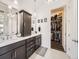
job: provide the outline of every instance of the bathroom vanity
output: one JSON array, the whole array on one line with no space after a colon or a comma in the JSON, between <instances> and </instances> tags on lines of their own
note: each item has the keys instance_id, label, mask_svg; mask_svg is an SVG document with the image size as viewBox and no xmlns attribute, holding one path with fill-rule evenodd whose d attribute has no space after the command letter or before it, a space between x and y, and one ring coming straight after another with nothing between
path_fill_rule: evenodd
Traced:
<instances>
[{"instance_id":1,"label":"bathroom vanity","mask_svg":"<svg viewBox=\"0 0 79 59\"><path fill-rule=\"evenodd\" d=\"M39 33L40 34L35 34L31 35L31 14L30 14L27 12L23 10L20 11L21 16L19 16L19 14L18 10L12 7L13 8L9 8L8 5L5 4L0 2L0 59L28 59L41 45L41 34ZM22 19L17 19L20 18Z\"/></svg>"},{"instance_id":2,"label":"bathroom vanity","mask_svg":"<svg viewBox=\"0 0 79 59\"><path fill-rule=\"evenodd\" d=\"M35 34L37 35L26 36L28 37L23 37L11 40L3 41L5 42L0 43L0 59L27 59L38 49L41 45L41 34Z\"/></svg>"}]
</instances>

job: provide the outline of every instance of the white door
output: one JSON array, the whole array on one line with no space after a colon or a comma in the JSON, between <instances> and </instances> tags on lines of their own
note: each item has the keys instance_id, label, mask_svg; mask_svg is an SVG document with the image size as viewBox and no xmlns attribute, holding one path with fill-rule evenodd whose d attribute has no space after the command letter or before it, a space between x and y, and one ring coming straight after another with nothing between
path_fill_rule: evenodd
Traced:
<instances>
[{"instance_id":1,"label":"white door","mask_svg":"<svg viewBox=\"0 0 79 59\"><path fill-rule=\"evenodd\" d=\"M77 23L78 25L77 21L78 23L77 19L78 21L77 16L77 0L73 0L69 1L69 3L67 9L67 53L71 58L72 59L78 59L78 34L77 36L78 32L77 28L78 30Z\"/></svg>"},{"instance_id":2,"label":"white door","mask_svg":"<svg viewBox=\"0 0 79 59\"><path fill-rule=\"evenodd\" d=\"M73 0L72 3L73 6L71 7L73 8L72 11L73 12L72 15L72 20L73 18L72 25L73 23L72 27L72 30L71 37L72 35L71 40L71 58L74 59L78 59L78 25L77 12L77 0Z\"/></svg>"}]
</instances>

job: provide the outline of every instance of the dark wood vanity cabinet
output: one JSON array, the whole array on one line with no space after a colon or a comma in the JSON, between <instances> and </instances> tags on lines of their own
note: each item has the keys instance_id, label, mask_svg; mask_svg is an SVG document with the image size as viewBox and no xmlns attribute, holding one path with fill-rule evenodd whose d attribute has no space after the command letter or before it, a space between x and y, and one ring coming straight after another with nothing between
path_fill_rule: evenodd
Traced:
<instances>
[{"instance_id":1,"label":"dark wood vanity cabinet","mask_svg":"<svg viewBox=\"0 0 79 59\"><path fill-rule=\"evenodd\" d=\"M7 46L3 47L0 48L0 59L27 59L38 49L41 45L41 35L40 35L27 39L26 40L15 43L12 44Z\"/></svg>"},{"instance_id":2,"label":"dark wood vanity cabinet","mask_svg":"<svg viewBox=\"0 0 79 59\"><path fill-rule=\"evenodd\" d=\"M0 55L0 59L11 59L11 53L13 52L9 52L5 54L4 53L1 57Z\"/></svg>"},{"instance_id":3,"label":"dark wood vanity cabinet","mask_svg":"<svg viewBox=\"0 0 79 59\"><path fill-rule=\"evenodd\" d=\"M41 35L37 36L34 38L36 39L35 42L35 49L38 49L41 45Z\"/></svg>"},{"instance_id":4,"label":"dark wood vanity cabinet","mask_svg":"<svg viewBox=\"0 0 79 59\"><path fill-rule=\"evenodd\" d=\"M0 49L0 59L25 59L25 41L22 41L15 43L1 48Z\"/></svg>"},{"instance_id":5,"label":"dark wood vanity cabinet","mask_svg":"<svg viewBox=\"0 0 79 59\"><path fill-rule=\"evenodd\" d=\"M13 50L12 55L12 59L26 59L25 56L25 46L22 46L18 48Z\"/></svg>"},{"instance_id":6,"label":"dark wood vanity cabinet","mask_svg":"<svg viewBox=\"0 0 79 59\"><path fill-rule=\"evenodd\" d=\"M0 59L26 59L25 56L25 46L21 46L23 47L20 47L10 51L11 52L6 52L6 53L0 56Z\"/></svg>"},{"instance_id":7,"label":"dark wood vanity cabinet","mask_svg":"<svg viewBox=\"0 0 79 59\"><path fill-rule=\"evenodd\" d=\"M35 39L36 41L35 37L31 38L30 37L27 41L26 39L26 57L29 58L35 51Z\"/></svg>"},{"instance_id":8,"label":"dark wood vanity cabinet","mask_svg":"<svg viewBox=\"0 0 79 59\"><path fill-rule=\"evenodd\" d=\"M41 35L38 35L38 36L31 38L27 40L26 41L26 55L28 59L41 45Z\"/></svg>"},{"instance_id":9,"label":"dark wood vanity cabinet","mask_svg":"<svg viewBox=\"0 0 79 59\"><path fill-rule=\"evenodd\" d=\"M21 36L27 36L31 35L31 14L23 10L21 10L20 13L21 20L20 21L20 30Z\"/></svg>"}]
</instances>

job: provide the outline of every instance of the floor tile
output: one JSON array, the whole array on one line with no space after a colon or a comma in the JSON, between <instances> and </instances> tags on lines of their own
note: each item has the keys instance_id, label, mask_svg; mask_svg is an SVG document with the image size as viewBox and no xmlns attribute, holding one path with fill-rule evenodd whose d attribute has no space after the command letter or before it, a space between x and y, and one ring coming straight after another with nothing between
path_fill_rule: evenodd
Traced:
<instances>
[{"instance_id":1,"label":"floor tile","mask_svg":"<svg viewBox=\"0 0 79 59\"><path fill-rule=\"evenodd\" d=\"M65 52L64 54L64 52L53 49L47 49L47 51L44 57L41 56L35 53L28 59L69 59L69 58L66 54Z\"/></svg>"}]
</instances>

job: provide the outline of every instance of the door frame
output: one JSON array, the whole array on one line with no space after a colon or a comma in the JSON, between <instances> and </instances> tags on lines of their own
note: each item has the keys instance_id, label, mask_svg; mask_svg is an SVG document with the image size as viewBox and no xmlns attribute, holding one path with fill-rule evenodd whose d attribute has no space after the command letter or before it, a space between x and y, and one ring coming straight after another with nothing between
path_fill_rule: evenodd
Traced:
<instances>
[{"instance_id":1,"label":"door frame","mask_svg":"<svg viewBox=\"0 0 79 59\"><path fill-rule=\"evenodd\" d=\"M65 27L65 49L64 47L65 54L67 51L67 15L66 17L67 13L66 10L67 12L66 7L66 5L62 6L64 7L64 15Z\"/></svg>"},{"instance_id":2,"label":"door frame","mask_svg":"<svg viewBox=\"0 0 79 59\"><path fill-rule=\"evenodd\" d=\"M67 26L66 25L67 24L67 20L66 20L66 5L63 6L60 6L60 7L54 9L63 8L64 11L64 15L62 20L62 36L64 36L64 46L63 46L65 53L67 52L67 38L66 37L67 36ZM65 22L64 26L65 26L65 29L63 29L63 22ZM63 33L63 30L65 33ZM63 40L63 37L62 37L62 40ZM52 8L51 10L53 10ZM50 13L51 14L51 12ZM65 30L65 31L64 30ZM63 35L64 34L64 35Z\"/></svg>"}]
</instances>

